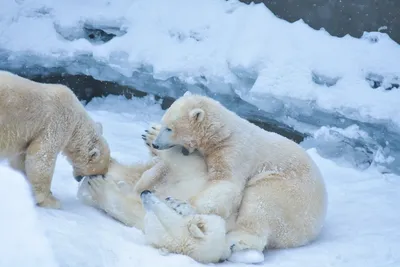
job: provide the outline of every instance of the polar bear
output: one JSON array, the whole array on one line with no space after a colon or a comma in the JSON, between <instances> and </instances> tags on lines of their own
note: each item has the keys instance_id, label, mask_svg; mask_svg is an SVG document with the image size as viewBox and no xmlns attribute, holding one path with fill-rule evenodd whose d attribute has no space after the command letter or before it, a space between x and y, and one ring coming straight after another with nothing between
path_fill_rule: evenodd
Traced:
<instances>
[{"instance_id":1,"label":"polar bear","mask_svg":"<svg viewBox=\"0 0 400 267\"><path fill-rule=\"evenodd\" d=\"M128 226L135 227L143 231L148 244L165 252L178 253L188 256L202 263L209 263L224 260L230 255L230 249L226 242L226 227L234 218L228 222L216 215L200 215L195 213L191 207L181 200L187 200L198 193L205 186L207 179L207 167L203 158L199 153L195 152L187 156L188 152L182 147L176 146L168 150L158 151L150 146L160 129L158 124L146 130L146 134L142 136L150 150L153 159L146 163L138 163L126 166L111 158L108 174L101 176L84 177L80 182L77 194L78 199L84 203L104 211L112 217ZM155 192L154 194L143 188L148 188ZM172 197L171 196L179 197L179 200ZM159 198L166 200L161 202Z\"/></svg>"},{"instance_id":2,"label":"polar bear","mask_svg":"<svg viewBox=\"0 0 400 267\"><path fill-rule=\"evenodd\" d=\"M79 176L102 174L107 173L110 157L109 146L102 136L102 127L91 119L78 99L68 87L58 84L47 84L35 82L5 71L0 71L0 158L8 159L12 168L25 174L31 185L36 202L39 206L51 208L61 208L60 202L52 194L50 190L52 178L58 154L62 151L72 164L74 175Z\"/></svg>"},{"instance_id":3,"label":"polar bear","mask_svg":"<svg viewBox=\"0 0 400 267\"><path fill-rule=\"evenodd\" d=\"M224 219L219 216L211 214L209 215L197 214L193 209L183 209L175 206L176 202L169 198L164 201L160 200L157 196L148 190L144 190L140 195L141 200L146 213L144 219L144 227L143 231L147 241L154 247L167 252L172 252L187 255L201 263L208 263L217 262L226 259L230 254L230 250L226 243L226 223Z\"/></svg>"},{"instance_id":4,"label":"polar bear","mask_svg":"<svg viewBox=\"0 0 400 267\"><path fill-rule=\"evenodd\" d=\"M81 182L77 194L78 198L86 204L105 211L111 216L125 224L136 228L143 229L143 219L145 214L140 197L140 193L145 190L150 189L156 193L157 197L164 199L172 196L176 199L183 200L188 200L195 195L205 186L207 179L207 167L201 154L197 152L191 153L190 156L185 156L189 153L182 147L176 146L170 149L159 151L154 149L150 145L156 137L160 129L160 125L154 125L147 130L145 135L142 136L149 149L152 158L149 162L126 165L120 164L116 159L111 159L109 169L105 176L85 177Z\"/></svg>"},{"instance_id":5,"label":"polar bear","mask_svg":"<svg viewBox=\"0 0 400 267\"><path fill-rule=\"evenodd\" d=\"M170 234L174 230L157 227L152 233L151 221L142 220L146 213L142 207L139 195L140 191L146 188L153 191L157 197L172 196L179 199L165 198L170 209L162 208L163 213L156 213L149 217L157 222L157 217L169 217L168 213L171 208L183 217L176 224L184 223L186 216L193 216L193 208L185 202L205 189L209 173L204 157L198 151L187 145L192 153L186 157L188 150L178 145L171 144L169 149L155 150L152 145L162 129L161 125L147 130L143 138L163 168L151 168L157 165L151 162L146 164L138 164L126 166L113 162L104 179L88 179L81 185L79 195L92 205L106 211L109 215L126 224L144 230L152 245L156 247L163 247L170 251L196 257L192 255L193 249L186 251L178 249L190 236L183 234L179 238L175 236L174 243L162 242L159 233L164 231L164 236ZM244 262L243 256L253 255L252 263L264 261L264 255L260 252L265 248L282 248L299 246L313 240L318 234L322 226L326 210L326 194L323 181L318 169L311 161L309 166L315 169L310 173L315 182L299 181L282 183L274 177L269 182L262 179L251 179L245 186L241 205L229 217L225 222L225 228L228 234L226 238L217 238L212 242L219 245L226 244L225 248L218 252L213 250L212 254L198 254L202 257L194 259L201 262L216 262L226 259L228 250L232 249L234 253L228 257L229 261ZM232 243L233 233L238 232L243 228L242 221L236 219L245 214L248 218L246 227L258 226L255 230L267 228L270 233L267 237L259 236L252 239L259 247L244 247L244 243ZM210 206L216 201L223 200L224 195L218 195L208 201ZM203 244L209 244L203 240L198 240L199 251L204 251ZM211 226L205 222L210 222L207 217L204 224L206 230ZM181 218L173 213L171 218ZM196 212L197 216L207 216ZM246 163L244 158L240 164ZM191 243L190 248L196 247ZM267 244L263 247L260 243Z\"/></svg>"},{"instance_id":6,"label":"polar bear","mask_svg":"<svg viewBox=\"0 0 400 267\"><path fill-rule=\"evenodd\" d=\"M239 210L234 228L228 230L227 239L233 253L247 251L262 251L266 248L287 248L305 245L315 239L322 230L327 208L327 194L323 178L318 168L311 158L298 144L276 133L268 132L249 122L226 108L217 101L205 96L188 94L181 97L174 102L165 113L161 121L161 130L152 145L155 149L164 150L178 145L186 148L189 152L198 151L203 155L208 169L207 185L198 194L189 200L189 204L200 214L216 214L226 219Z\"/></svg>"}]
</instances>

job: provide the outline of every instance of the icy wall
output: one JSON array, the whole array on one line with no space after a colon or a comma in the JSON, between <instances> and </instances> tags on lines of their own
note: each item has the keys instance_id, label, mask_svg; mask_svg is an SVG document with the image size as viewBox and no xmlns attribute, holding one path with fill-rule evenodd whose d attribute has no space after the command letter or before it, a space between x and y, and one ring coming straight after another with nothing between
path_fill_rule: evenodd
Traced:
<instances>
[{"instance_id":1,"label":"icy wall","mask_svg":"<svg viewBox=\"0 0 400 267\"><path fill-rule=\"evenodd\" d=\"M377 164L382 170L400 173L400 80L400 47L386 33L365 32L360 39L347 36L342 38L332 37L324 31L315 31L301 21L290 23L277 18L262 4L246 5L237 1L189 0L84 1L57 2L44 0L15 1L0 0L0 5L7 8L0 9L0 67L40 81L49 81L75 84L77 94L85 100L108 93L135 92L140 95L145 92L169 99L177 98L187 90L212 96L240 115L260 124L265 128L282 133L299 142L308 136L301 144L306 147L317 147L321 154L364 169ZM95 81L109 81L103 84Z\"/></svg>"}]
</instances>

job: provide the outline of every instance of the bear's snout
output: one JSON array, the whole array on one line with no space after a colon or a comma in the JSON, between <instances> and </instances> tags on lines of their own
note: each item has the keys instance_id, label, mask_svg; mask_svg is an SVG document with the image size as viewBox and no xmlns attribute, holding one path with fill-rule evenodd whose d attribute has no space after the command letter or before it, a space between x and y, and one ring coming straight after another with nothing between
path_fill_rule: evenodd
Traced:
<instances>
[{"instance_id":1,"label":"bear's snout","mask_svg":"<svg viewBox=\"0 0 400 267\"><path fill-rule=\"evenodd\" d=\"M158 149L159 147L159 145L157 145L153 143L153 145L152 143L153 148Z\"/></svg>"},{"instance_id":2,"label":"bear's snout","mask_svg":"<svg viewBox=\"0 0 400 267\"><path fill-rule=\"evenodd\" d=\"M84 176L80 175L78 175L74 177L77 182L81 182L81 180L82 180Z\"/></svg>"},{"instance_id":3,"label":"bear's snout","mask_svg":"<svg viewBox=\"0 0 400 267\"><path fill-rule=\"evenodd\" d=\"M141 192L140 196L142 197L149 194L152 194L150 190L145 190Z\"/></svg>"}]
</instances>

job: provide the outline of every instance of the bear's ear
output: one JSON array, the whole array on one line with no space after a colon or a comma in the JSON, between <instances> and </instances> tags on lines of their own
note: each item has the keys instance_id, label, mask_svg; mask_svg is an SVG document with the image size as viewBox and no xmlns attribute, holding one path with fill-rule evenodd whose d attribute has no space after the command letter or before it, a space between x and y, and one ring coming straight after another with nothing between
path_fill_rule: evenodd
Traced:
<instances>
[{"instance_id":1,"label":"bear's ear","mask_svg":"<svg viewBox=\"0 0 400 267\"><path fill-rule=\"evenodd\" d=\"M103 134L103 127L101 123L99 122L95 122L95 128L98 134L101 135Z\"/></svg>"},{"instance_id":2,"label":"bear's ear","mask_svg":"<svg viewBox=\"0 0 400 267\"><path fill-rule=\"evenodd\" d=\"M200 122L204 119L205 115L205 114L204 110L199 108L196 108L192 110L189 112L189 116L192 120L193 119L195 120L193 121Z\"/></svg>"},{"instance_id":3,"label":"bear's ear","mask_svg":"<svg viewBox=\"0 0 400 267\"><path fill-rule=\"evenodd\" d=\"M203 222L198 222L196 223L190 223L188 226L189 234L195 238L203 239L205 236L205 227Z\"/></svg>"},{"instance_id":4,"label":"bear's ear","mask_svg":"<svg viewBox=\"0 0 400 267\"><path fill-rule=\"evenodd\" d=\"M92 162L97 160L100 156L100 150L96 148L95 148L90 151L89 152L89 161Z\"/></svg>"},{"instance_id":5,"label":"bear's ear","mask_svg":"<svg viewBox=\"0 0 400 267\"><path fill-rule=\"evenodd\" d=\"M190 96L193 94L189 91L186 91L183 96Z\"/></svg>"}]
</instances>

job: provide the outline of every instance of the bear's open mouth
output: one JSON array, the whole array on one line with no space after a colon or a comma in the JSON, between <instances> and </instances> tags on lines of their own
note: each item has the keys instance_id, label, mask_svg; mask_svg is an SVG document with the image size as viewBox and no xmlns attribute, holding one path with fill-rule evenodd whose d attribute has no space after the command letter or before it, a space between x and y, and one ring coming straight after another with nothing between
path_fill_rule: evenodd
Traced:
<instances>
[{"instance_id":1,"label":"bear's open mouth","mask_svg":"<svg viewBox=\"0 0 400 267\"><path fill-rule=\"evenodd\" d=\"M99 178L100 177L104 179L106 177L103 175L83 175L85 176L81 175L76 175L78 176L74 176L74 177L77 182L81 182L83 180L81 179L87 178L91 179L95 178Z\"/></svg>"}]
</instances>

